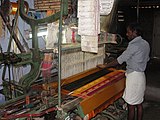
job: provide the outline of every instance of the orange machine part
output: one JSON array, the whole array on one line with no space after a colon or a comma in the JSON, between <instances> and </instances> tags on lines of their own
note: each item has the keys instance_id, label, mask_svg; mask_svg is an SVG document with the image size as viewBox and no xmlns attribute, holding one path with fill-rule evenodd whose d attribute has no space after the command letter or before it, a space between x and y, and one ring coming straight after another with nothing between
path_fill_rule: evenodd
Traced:
<instances>
[{"instance_id":1,"label":"orange machine part","mask_svg":"<svg viewBox=\"0 0 160 120\"><path fill-rule=\"evenodd\" d=\"M81 101L80 105L82 108L85 115L89 113L93 110L95 110L104 103L109 100L109 104L110 103L112 103L116 100L114 99L118 99L117 96L121 95L121 94L125 87L125 80L124 78L120 80L113 84L108 86L102 90L98 92L93 95L88 97L82 101ZM113 100L110 101L110 99L111 99Z\"/></svg>"},{"instance_id":2,"label":"orange machine part","mask_svg":"<svg viewBox=\"0 0 160 120\"><path fill-rule=\"evenodd\" d=\"M72 91L63 90L63 94L67 94L67 93L73 96L76 96L82 98L82 99L79 105L80 105L84 114L85 115L86 115L90 118L94 117L97 113L101 112L103 109L107 108L107 106L111 104L115 101L122 96L123 91L125 87L125 74L123 70L118 70L112 69L113 71L87 84L79 88ZM69 79L68 78L64 81L63 82L64 84L68 84L72 82L76 81L77 78L85 77L87 73L86 71L85 74L81 74L73 76ZM88 75L92 74L100 70L96 68L88 71Z\"/></svg>"},{"instance_id":3,"label":"orange machine part","mask_svg":"<svg viewBox=\"0 0 160 120\"><path fill-rule=\"evenodd\" d=\"M15 15L18 8L18 2L11 2L10 7L10 14ZM29 6L27 2L25 1L24 0L25 11L27 14L29 10Z\"/></svg>"}]
</instances>

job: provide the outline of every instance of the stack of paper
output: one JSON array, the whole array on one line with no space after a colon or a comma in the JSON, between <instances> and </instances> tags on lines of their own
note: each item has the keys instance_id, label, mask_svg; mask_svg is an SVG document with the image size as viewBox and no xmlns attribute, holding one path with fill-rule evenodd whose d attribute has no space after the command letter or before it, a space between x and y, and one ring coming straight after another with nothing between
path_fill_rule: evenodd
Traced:
<instances>
[{"instance_id":1,"label":"stack of paper","mask_svg":"<svg viewBox=\"0 0 160 120\"><path fill-rule=\"evenodd\" d=\"M100 32L100 5L99 0L79 0L78 3L78 20L79 18L78 25L78 34L81 35L81 45L82 51L92 52L97 53L98 51L98 35Z\"/></svg>"}]
</instances>

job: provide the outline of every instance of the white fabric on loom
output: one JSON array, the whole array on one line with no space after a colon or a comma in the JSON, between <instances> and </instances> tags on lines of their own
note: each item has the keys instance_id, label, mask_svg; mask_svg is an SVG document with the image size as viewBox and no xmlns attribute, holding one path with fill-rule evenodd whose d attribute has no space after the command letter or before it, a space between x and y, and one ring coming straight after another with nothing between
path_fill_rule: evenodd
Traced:
<instances>
[{"instance_id":1,"label":"white fabric on loom","mask_svg":"<svg viewBox=\"0 0 160 120\"><path fill-rule=\"evenodd\" d=\"M132 72L128 74L126 74L126 86L125 90L123 94L123 98L128 104L133 105L139 104L143 102L145 89L146 87L146 80L144 72L139 72L133 71L135 72Z\"/></svg>"}]
</instances>

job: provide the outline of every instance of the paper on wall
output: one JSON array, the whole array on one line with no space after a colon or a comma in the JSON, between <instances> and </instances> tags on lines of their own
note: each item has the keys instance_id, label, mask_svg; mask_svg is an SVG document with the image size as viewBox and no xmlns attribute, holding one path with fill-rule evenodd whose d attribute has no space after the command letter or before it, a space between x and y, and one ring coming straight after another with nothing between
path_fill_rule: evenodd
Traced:
<instances>
[{"instance_id":1,"label":"paper on wall","mask_svg":"<svg viewBox=\"0 0 160 120\"><path fill-rule=\"evenodd\" d=\"M100 0L100 15L108 15L111 11L113 7L113 4L115 0Z\"/></svg>"},{"instance_id":2,"label":"paper on wall","mask_svg":"<svg viewBox=\"0 0 160 120\"><path fill-rule=\"evenodd\" d=\"M98 35L100 32L100 5L99 0L79 0L78 3L78 34L81 35L81 45L82 51L92 52L97 53L98 51Z\"/></svg>"}]
</instances>

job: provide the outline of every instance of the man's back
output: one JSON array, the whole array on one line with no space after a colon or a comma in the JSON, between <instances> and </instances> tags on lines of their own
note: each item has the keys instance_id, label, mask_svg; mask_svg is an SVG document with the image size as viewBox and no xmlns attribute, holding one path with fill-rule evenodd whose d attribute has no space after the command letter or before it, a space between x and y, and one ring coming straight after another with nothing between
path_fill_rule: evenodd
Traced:
<instances>
[{"instance_id":1,"label":"man's back","mask_svg":"<svg viewBox=\"0 0 160 120\"><path fill-rule=\"evenodd\" d=\"M118 57L119 64L120 63L126 62L127 66L126 69L127 67L127 73L130 73L134 71L141 72L145 71L147 63L149 59L149 55L150 49L149 45L147 41L143 40L141 36L139 36L133 39L133 40L129 42L129 44L127 48L122 54L122 55Z\"/></svg>"}]
</instances>

